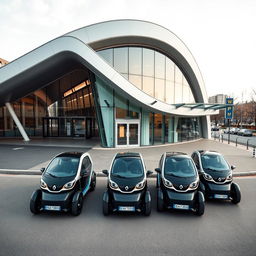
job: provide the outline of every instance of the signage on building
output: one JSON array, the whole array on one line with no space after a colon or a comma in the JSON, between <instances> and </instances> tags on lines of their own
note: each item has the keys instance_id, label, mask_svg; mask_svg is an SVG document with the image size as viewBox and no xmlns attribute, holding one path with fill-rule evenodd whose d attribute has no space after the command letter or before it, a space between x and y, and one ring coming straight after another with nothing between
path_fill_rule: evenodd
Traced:
<instances>
[{"instance_id":1,"label":"signage on building","mask_svg":"<svg viewBox=\"0 0 256 256\"><path fill-rule=\"evenodd\" d=\"M226 102L224 102L228 105L232 105L230 106L228 106L226 107L225 116L226 119L232 119L233 117L233 107L234 99L232 98L226 98Z\"/></svg>"}]
</instances>

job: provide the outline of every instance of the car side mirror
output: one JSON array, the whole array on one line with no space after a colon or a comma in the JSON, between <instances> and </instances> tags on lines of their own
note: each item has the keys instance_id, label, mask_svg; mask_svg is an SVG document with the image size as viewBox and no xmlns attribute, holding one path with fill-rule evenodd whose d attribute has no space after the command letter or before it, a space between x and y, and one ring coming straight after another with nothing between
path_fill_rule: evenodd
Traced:
<instances>
[{"instance_id":1,"label":"car side mirror","mask_svg":"<svg viewBox=\"0 0 256 256\"><path fill-rule=\"evenodd\" d=\"M159 168L155 168L155 170L157 173L161 173L161 169Z\"/></svg>"},{"instance_id":2,"label":"car side mirror","mask_svg":"<svg viewBox=\"0 0 256 256\"><path fill-rule=\"evenodd\" d=\"M106 175L107 177L109 174L108 170L102 170L102 173Z\"/></svg>"},{"instance_id":3,"label":"car side mirror","mask_svg":"<svg viewBox=\"0 0 256 256\"><path fill-rule=\"evenodd\" d=\"M234 170L236 167L237 166L231 165L231 170Z\"/></svg>"},{"instance_id":4,"label":"car side mirror","mask_svg":"<svg viewBox=\"0 0 256 256\"><path fill-rule=\"evenodd\" d=\"M45 170L45 169L44 167L40 169L40 170L42 174Z\"/></svg>"},{"instance_id":5,"label":"car side mirror","mask_svg":"<svg viewBox=\"0 0 256 256\"><path fill-rule=\"evenodd\" d=\"M146 173L146 175L147 177L153 174L154 173L150 170L149 169Z\"/></svg>"}]
</instances>

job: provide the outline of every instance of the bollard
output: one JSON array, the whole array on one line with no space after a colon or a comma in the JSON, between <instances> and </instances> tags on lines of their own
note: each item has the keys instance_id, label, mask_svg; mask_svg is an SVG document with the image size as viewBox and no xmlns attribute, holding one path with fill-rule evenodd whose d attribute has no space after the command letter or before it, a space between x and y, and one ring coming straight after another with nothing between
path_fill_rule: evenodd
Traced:
<instances>
[{"instance_id":1,"label":"bollard","mask_svg":"<svg viewBox=\"0 0 256 256\"><path fill-rule=\"evenodd\" d=\"M236 146L237 148L237 143L238 137L236 139Z\"/></svg>"},{"instance_id":2,"label":"bollard","mask_svg":"<svg viewBox=\"0 0 256 256\"><path fill-rule=\"evenodd\" d=\"M255 145L253 148L253 158L255 158Z\"/></svg>"},{"instance_id":3,"label":"bollard","mask_svg":"<svg viewBox=\"0 0 256 256\"><path fill-rule=\"evenodd\" d=\"M249 139L248 138L246 145L248 151L249 148Z\"/></svg>"}]
</instances>

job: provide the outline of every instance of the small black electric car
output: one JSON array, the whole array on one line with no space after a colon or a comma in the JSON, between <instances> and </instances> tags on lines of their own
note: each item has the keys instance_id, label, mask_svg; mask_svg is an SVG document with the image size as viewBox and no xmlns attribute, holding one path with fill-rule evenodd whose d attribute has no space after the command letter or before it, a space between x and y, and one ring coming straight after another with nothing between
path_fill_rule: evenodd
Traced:
<instances>
[{"instance_id":1,"label":"small black electric car","mask_svg":"<svg viewBox=\"0 0 256 256\"><path fill-rule=\"evenodd\" d=\"M143 215L149 216L151 212L151 197L150 193L147 188L147 178L153 171L146 171L144 162L142 156L138 153L126 152L124 153L117 153L114 157L111 164L110 170L102 170L103 173L108 176L108 182L107 189L103 195L103 213L105 216L113 212L141 212L145 214Z\"/></svg>"},{"instance_id":2,"label":"small black electric car","mask_svg":"<svg viewBox=\"0 0 256 256\"><path fill-rule=\"evenodd\" d=\"M215 151L198 150L198 151L193 152L192 157L196 165L199 175L201 183L200 184L200 189L204 194L206 198L212 199L227 200L231 200L232 203L236 204L240 202L241 198L241 193L238 184L234 183L232 176L232 171L236 167L228 164L228 163L221 154Z\"/></svg>"},{"instance_id":3,"label":"small black electric car","mask_svg":"<svg viewBox=\"0 0 256 256\"><path fill-rule=\"evenodd\" d=\"M83 199L87 192L95 190L96 182L96 174L93 170L93 163L89 154L80 152L65 152L67 153L62 153L54 157L50 162L47 167L41 169L42 173L40 189L33 192L30 202L30 209L32 213L37 214L43 211L61 211L66 212L71 211L72 215L76 216L81 213L83 205Z\"/></svg>"},{"instance_id":4,"label":"small black electric car","mask_svg":"<svg viewBox=\"0 0 256 256\"><path fill-rule=\"evenodd\" d=\"M196 214L200 216L204 214L205 204L204 196L202 192L198 190L199 182L199 176L197 172L196 167L191 157L184 153L180 152L165 152L161 157L159 164L159 168L154 169L157 173L157 207L158 211L162 211L165 209L190 210Z\"/></svg>"}]
</instances>

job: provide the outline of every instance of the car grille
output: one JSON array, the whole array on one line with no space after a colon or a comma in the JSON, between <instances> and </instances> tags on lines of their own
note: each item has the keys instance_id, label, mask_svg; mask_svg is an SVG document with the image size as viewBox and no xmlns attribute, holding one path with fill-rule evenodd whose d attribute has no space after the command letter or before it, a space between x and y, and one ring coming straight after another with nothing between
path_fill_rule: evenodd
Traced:
<instances>
[{"instance_id":1,"label":"car grille","mask_svg":"<svg viewBox=\"0 0 256 256\"><path fill-rule=\"evenodd\" d=\"M189 185L174 185L175 189L183 191L188 189Z\"/></svg>"},{"instance_id":2,"label":"car grille","mask_svg":"<svg viewBox=\"0 0 256 256\"><path fill-rule=\"evenodd\" d=\"M134 186L121 186L119 187L121 191L125 192L129 192L133 190L134 188ZM128 189L127 190L127 188L128 188Z\"/></svg>"},{"instance_id":3,"label":"car grille","mask_svg":"<svg viewBox=\"0 0 256 256\"><path fill-rule=\"evenodd\" d=\"M62 187L63 186L52 185L53 186L48 186L49 190L55 192L56 191L60 191ZM57 188L54 189L53 187L55 186Z\"/></svg>"},{"instance_id":4,"label":"car grille","mask_svg":"<svg viewBox=\"0 0 256 256\"><path fill-rule=\"evenodd\" d=\"M225 182L226 181L226 177L217 177L219 178L214 178L214 181L219 182Z\"/></svg>"}]
</instances>

